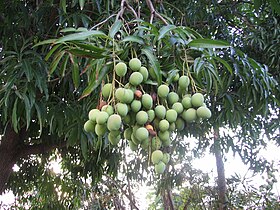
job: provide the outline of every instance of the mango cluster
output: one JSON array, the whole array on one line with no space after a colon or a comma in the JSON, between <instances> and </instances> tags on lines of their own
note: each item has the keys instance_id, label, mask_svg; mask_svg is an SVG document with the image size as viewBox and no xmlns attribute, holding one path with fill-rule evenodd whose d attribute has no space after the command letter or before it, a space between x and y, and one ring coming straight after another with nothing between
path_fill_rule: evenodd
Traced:
<instances>
[{"instance_id":1,"label":"mango cluster","mask_svg":"<svg viewBox=\"0 0 280 210\"><path fill-rule=\"evenodd\" d=\"M202 119L207 119L211 117L211 112L204 102L204 97L201 93L187 94L190 81L189 77L185 75L176 75L171 85L164 83L157 85L153 85L149 82L151 71L144 67L138 58L134 58L129 61L128 65L123 62L117 63L114 68L114 77L116 81L108 81L108 83L104 84L101 90L102 98L106 103L101 107L89 111L88 120L84 125L84 130L95 134L100 137L108 137L109 142L116 147L121 139L126 139L131 150L135 151L139 149L145 150L150 154L152 163L154 164L156 173L161 174L165 171L166 165L170 159L170 155L166 152L171 144L171 136L172 132L179 132L183 130L188 123L198 122ZM125 80L125 84L120 83Z\"/></svg>"}]
</instances>

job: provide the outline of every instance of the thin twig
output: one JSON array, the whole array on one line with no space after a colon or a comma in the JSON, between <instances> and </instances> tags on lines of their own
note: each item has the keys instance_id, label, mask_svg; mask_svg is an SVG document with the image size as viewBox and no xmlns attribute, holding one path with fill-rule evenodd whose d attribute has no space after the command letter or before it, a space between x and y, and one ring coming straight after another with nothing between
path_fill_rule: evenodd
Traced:
<instances>
[{"instance_id":1,"label":"thin twig","mask_svg":"<svg viewBox=\"0 0 280 210\"><path fill-rule=\"evenodd\" d=\"M151 13L151 14L150 22L154 20L153 19L154 16L159 18L164 24L168 25L168 23L155 9L152 2L150 1L152 0L146 0L146 3L149 8L149 9Z\"/></svg>"},{"instance_id":2,"label":"thin twig","mask_svg":"<svg viewBox=\"0 0 280 210\"><path fill-rule=\"evenodd\" d=\"M136 205L133 200L123 189L123 188L116 183L115 180L113 180L110 176L106 175L105 175L118 189L119 187L119 189L122 193L124 195L128 198L131 204L133 205L134 209L139 210L139 209Z\"/></svg>"},{"instance_id":3,"label":"thin twig","mask_svg":"<svg viewBox=\"0 0 280 210\"><path fill-rule=\"evenodd\" d=\"M121 4L121 8L117 15L116 20L117 20L121 17L122 17L123 14L126 8L127 8L132 12L136 19L138 19L138 16L136 12L130 5L127 0L122 0Z\"/></svg>"},{"instance_id":4,"label":"thin twig","mask_svg":"<svg viewBox=\"0 0 280 210\"><path fill-rule=\"evenodd\" d=\"M125 4L126 0L122 0L121 3L120 9L121 8L117 15L116 20L117 20L121 17L122 17L123 14L125 10Z\"/></svg>"},{"instance_id":5,"label":"thin twig","mask_svg":"<svg viewBox=\"0 0 280 210\"><path fill-rule=\"evenodd\" d=\"M118 14L113 14L109 16L109 17L102 21L97 24L91 28L92 31L95 27L96 28L101 25L108 21L109 19L117 15Z\"/></svg>"}]
</instances>

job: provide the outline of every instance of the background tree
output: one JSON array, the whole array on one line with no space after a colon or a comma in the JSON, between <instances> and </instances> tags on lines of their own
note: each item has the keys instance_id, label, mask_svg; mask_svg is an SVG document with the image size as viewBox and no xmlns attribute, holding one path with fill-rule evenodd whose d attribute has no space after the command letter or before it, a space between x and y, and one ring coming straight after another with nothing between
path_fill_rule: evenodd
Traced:
<instances>
[{"instance_id":1,"label":"background tree","mask_svg":"<svg viewBox=\"0 0 280 210\"><path fill-rule=\"evenodd\" d=\"M198 1L179 2L184 6L182 11L175 7L176 1L142 2L114 1L69 2L63 1L13 1L13 3L1 2L1 39L0 43L1 55L1 102L1 114L0 177L0 193L6 188L10 189L21 198L21 203L30 203L34 208L51 207L62 208L67 206L75 208L84 205L86 201L103 207L123 205L116 195L120 192L130 199L131 205L135 205L129 186L123 190L121 183L130 183L132 179L147 180L133 170L134 166L140 166L142 156L129 162L121 149L117 150L107 147L82 130L88 111L99 104L98 98L102 82L113 68L112 59L114 52L121 58L131 57L129 50L134 48L143 60L147 56L158 72L154 82L159 83L160 74L165 79L167 71L172 75L182 63L180 59L170 62L174 58L184 57L196 84L203 93L207 93L213 117L206 123L188 129L183 133L178 134L178 138L184 135L197 137L199 141L197 148L198 154L210 145L216 155L218 162L222 163L222 154L231 149L240 154L245 163L250 163L254 170L265 170L269 163L256 160L258 150L266 145L266 140L260 137L264 132L271 141L279 140L279 100L279 89L276 82L279 78L278 46L279 18L266 4L260 5L256 2ZM199 39L200 35L190 28L195 29L205 37L225 40L247 52L255 61L236 48L226 49L218 52L211 49L216 43L206 40L206 46L200 41L192 46L198 49L190 49L185 40ZM159 181L160 188L169 191L174 185L173 180L180 180L182 173L173 169ZM175 141L174 163L183 161L186 153L184 141ZM50 172L48 165L52 158L61 158L62 174L56 175ZM225 204L225 180L220 178L220 203ZM119 172L126 172L126 178L118 182L114 180L119 167L124 161L125 165ZM102 30L85 33L86 37L76 39L77 33L89 28ZM139 51L143 46L165 46L155 51ZM235 130L235 136L219 132L222 127ZM20 167L18 173L12 173L12 168L15 163ZM34 45L43 40L53 45ZM124 23L112 25L116 19L121 19ZM107 192L113 203L108 203L105 196ZM263 55L268 53L271 55L267 63ZM137 18L142 18L145 22L132 22ZM34 200L32 192L40 192ZM187 56L182 53L184 48L188 49ZM29 196L24 196L24 192L31 192ZM189 26L183 30L179 25ZM175 184L180 185L185 178ZM109 189L103 190L104 184ZM164 28L165 23L171 24ZM258 15L253 14L258 9ZM266 18L270 15L276 18ZM102 180L103 175L108 179ZM115 51L118 45L120 50ZM267 64L268 68L260 63Z\"/></svg>"}]
</instances>

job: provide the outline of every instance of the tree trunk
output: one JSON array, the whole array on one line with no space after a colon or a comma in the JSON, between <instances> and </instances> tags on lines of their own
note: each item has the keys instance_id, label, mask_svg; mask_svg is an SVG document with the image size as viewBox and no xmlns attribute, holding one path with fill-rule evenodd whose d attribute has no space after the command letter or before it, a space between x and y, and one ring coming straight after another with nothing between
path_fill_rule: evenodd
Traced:
<instances>
[{"instance_id":1,"label":"tree trunk","mask_svg":"<svg viewBox=\"0 0 280 210\"><path fill-rule=\"evenodd\" d=\"M56 148L61 148L66 146L66 141L60 141L56 143L49 144L48 142L55 142L50 138L54 137L48 135L44 137L41 137L41 141L45 143L30 145L24 144L24 139L27 138L27 132L25 129L21 129L18 134L14 130L10 125L8 125L3 136L1 137L0 144L0 195L5 191L6 185L13 170L13 167L19 158L28 158L29 155L34 154L41 154L49 152ZM55 140L59 140L58 137L54 136Z\"/></svg>"},{"instance_id":2,"label":"tree trunk","mask_svg":"<svg viewBox=\"0 0 280 210\"><path fill-rule=\"evenodd\" d=\"M0 195L3 193L6 187L6 184L8 181L13 169L12 169L17 159L17 150L19 142L19 134L18 134L9 126L8 125L5 133L3 137L2 135L0 147Z\"/></svg>"},{"instance_id":3,"label":"tree trunk","mask_svg":"<svg viewBox=\"0 0 280 210\"><path fill-rule=\"evenodd\" d=\"M218 183L218 187L219 205L219 210L223 210L227 209L227 205L226 188L226 183L224 166L221 149L220 147L219 130L215 130L214 137L215 153L216 163L218 178L217 185Z\"/></svg>"}]
</instances>

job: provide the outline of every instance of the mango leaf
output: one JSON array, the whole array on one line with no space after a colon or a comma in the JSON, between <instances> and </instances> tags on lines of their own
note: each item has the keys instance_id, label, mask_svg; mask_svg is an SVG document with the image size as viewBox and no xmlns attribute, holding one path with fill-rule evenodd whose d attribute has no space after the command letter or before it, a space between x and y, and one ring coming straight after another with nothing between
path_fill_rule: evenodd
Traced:
<instances>
[{"instance_id":1,"label":"mango leaf","mask_svg":"<svg viewBox=\"0 0 280 210\"><path fill-rule=\"evenodd\" d=\"M86 38L95 37L107 37L103 32L95 30L90 30L92 31L89 31L77 33L67 35L60 38L55 41L55 44L61 43L69 41L75 41L80 40L80 41L88 39Z\"/></svg>"},{"instance_id":2,"label":"mango leaf","mask_svg":"<svg viewBox=\"0 0 280 210\"><path fill-rule=\"evenodd\" d=\"M92 51L97 53L101 53L106 51L106 49L98 47L89 42L84 42L82 43L73 41L72 43L81 48Z\"/></svg>"},{"instance_id":3,"label":"mango leaf","mask_svg":"<svg viewBox=\"0 0 280 210\"><path fill-rule=\"evenodd\" d=\"M159 33L158 40L162 39L167 33L177 28L175 25L166 25L168 26L163 26L159 31Z\"/></svg>"},{"instance_id":4,"label":"mango leaf","mask_svg":"<svg viewBox=\"0 0 280 210\"><path fill-rule=\"evenodd\" d=\"M77 89L80 84L80 74L79 69L78 62L75 62L71 65L73 65L72 78L74 85L76 91Z\"/></svg>"},{"instance_id":5,"label":"mango leaf","mask_svg":"<svg viewBox=\"0 0 280 210\"><path fill-rule=\"evenodd\" d=\"M31 63L26 60L28 59L23 59L22 62L22 67L24 71L28 82L30 82L33 77L32 68L30 64Z\"/></svg>"},{"instance_id":6,"label":"mango leaf","mask_svg":"<svg viewBox=\"0 0 280 210\"><path fill-rule=\"evenodd\" d=\"M279 0L269 0L272 10L274 10L279 16L280 14L280 5Z\"/></svg>"},{"instance_id":7,"label":"mango leaf","mask_svg":"<svg viewBox=\"0 0 280 210\"><path fill-rule=\"evenodd\" d=\"M66 12L66 0L60 0L60 6L62 9L65 14Z\"/></svg>"},{"instance_id":8,"label":"mango leaf","mask_svg":"<svg viewBox=\"0 0 280 210\"><path fill-rule=\"evenodd\" d=\"M39 132L39 136L41 136L43 125L42 117L42 113L40 108L36 102L34 105L37 112L37 117L39 121L39 128L40 126Z\"/></svg>"},{"instance_id":9,"label":"mango leaf","mask_svg":"<svg viewBox=\"0 0 280 210\"><path fill-rule=\"evenodd\" d=\"M133 36L127 36L122 40L120 41L123 42L135 42L139 44L144 45L144 41L141 37L135 36L131 35Z\"/></svg>"},{"instance_id":10,"label":"mango leaf","mask_svg":"<svg viewBox=\"0 0 280 210\"><path fill-rule=\"evenodd\" d=\"M117 20L117 22L116 20L110 29L109 33L109 37L114 38L115 34L119 31L122 26L122 21L121 20Z\"/></svg>"},{"instance_id":11,"label":"mango leaf","mask_svg":"<svg viewBox=\"0 0 280 210\"><path fill-rule=\"evenodd\" d=\"M60 74L63 78L65 76L65 72L68 62L69 58L69 54L68 53L65 57L64 61L62 63L60 71Z\"/></svg>"},{"instance_id":12,"label":"mango leaf","mask_svg":"<svg viewBox=\"0 0 280 210\"><path fill-rule=\"evenodd\" d=\"M14 129L17 134L18 132L18 125L17 112L17 108L18 98L16 98L13 108L12 113L12 124Z\"/></svg>"},{"instance_id":13,"label":"mango leaf","mask_svg":"<svg viewBox=\"0 0 280 210\"><path fill-rule=\"evenodd\" d=\"M85 2L85 0L79 0L80 9L83 10Z\"/></svg>"},{"instance_id":14,"label":"mango leaf","mask_svg":"<svg viewBox=\"0 0 280 210\"><path fill-rule=\"evenodd\" d=\"M157 56L154 56L152 49L150 47L146 47L142 49L142 54L145 54L146 55L148 59L151 64L151 66L154 70L158 84L161 84L162 82L162 76L161 72L160 65L156 57Z\"/></svg>"},{"instance_id":15,"label":"mango leaf","mask_svg":"<svg viewBox=\"0 0 280 210\"><path fill-rule=\"evenodd\" d=\"M88 145L87 139L85 134L82 132L81 133L81 141L80 139L81 143L81 146L82 154L85 160L86 158L87 160Z\"/></svg>"},{"instance_id":16,"label":"mango leaf","mask_svg":"<svg viewBox=\"0 0 280 210\"><path fill-rule=\"evenodd\" d=\"M51 56L62 44L59 44L52 47L52 48L47 54L45 58L46 61L48 61L48 60ZM61 51L64 47L63 47L59 50Z\"/></svg>"},{"instance_id":17,"label":"mango leaf","mask_svg":"<svg viewBox=\"0 0 280 210\"><path fill-rule=\"evenodd\" d=\"M39 42L33 46L33 48L41 45L49 44L53 44L57 39L49 39L47 40L46 40Z\"/></svg>"},{"instance_id":18,"label":"mango leaf","mask_svg":"<svg viewBox=\"0 0 280 210\"><path fill-rule=\"evenodd\" d=\"M203 39L199 38L199 39L192 40L188 45L191 47L198 48L226 48L230 47L230 44L228 42L217 40L207 39Z\"/></svg>"},{"instance_id":19,"label":"mango leaf","mask_svg":"<svg viewBox=\"0 0 280 210\"><path fill-rule=\"evenodd\" d=\"M24 94L23 96L24 100L26 115L26 120L27 126L26 124L26 129L28 129L30 124L31 118L31 108L32 108L30 104L30 102L27 96Z\"/></svg>"},{"instance_id":20,"label":"mango leaf","mask_svg":"<svg viewBox=\"0 0 280 210\"><path fill-rule=\"evenodd\" d=\"M92 93L101 83L105 76L111 68L112 65L104 65L100 71L99 72L98 79L96 80L92 79L91 82L90 80L88 86L85 88L81 96L78 100L80 100L85 97L86 97Z\"/></svg>"},{"instance_id":21,"label":"mango leaf","mask_svg":"<svg viewBox=\"0 0 280 210\"><path fill-rule=\"evenodd\" d=\"M98 59L106 57L109 57L105 55L100 53L95 53L79 49L71 49L67 51L74 55L79 57L83 57L94 58Z\"/></svg>"},{"instance_id":22,"label":"mango leaf","mask_svg":"<svg viewBox=\"0 0 280 210\"><path fill-rule=\"evenodd\" d=\"M228 62L224 60L219 57L213 56L212 58L218 61L223 64L230 73L231 75L233 72L233 71L231 67Z\"/></svg>"},{"instance_id":23,"label":"mango leaf","mask_svg":"<svg viewBox=\"0 0 280 210\"><path fill-rule=\"evenodd\" d=\"M53 62L51 63L50 68L49 75L50 75L54 72L57 67L58 64L65 53L65 51L60 51L62 52L57 53L55 57Z\"/></svg>"}]
</instances>

